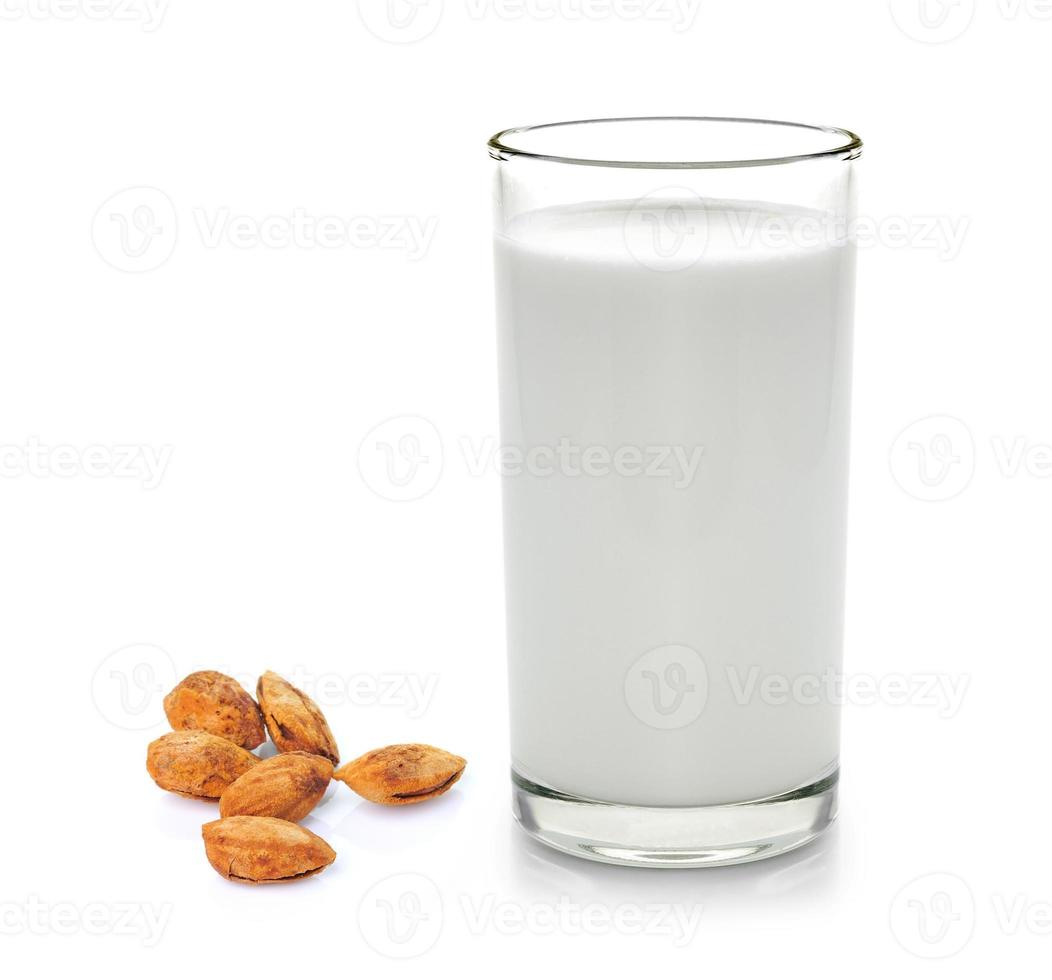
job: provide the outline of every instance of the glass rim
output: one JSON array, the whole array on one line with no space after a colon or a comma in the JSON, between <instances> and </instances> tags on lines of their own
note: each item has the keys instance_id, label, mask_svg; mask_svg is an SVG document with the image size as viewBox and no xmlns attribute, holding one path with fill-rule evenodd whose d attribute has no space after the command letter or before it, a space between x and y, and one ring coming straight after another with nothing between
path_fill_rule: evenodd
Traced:
<instances>
[{"instance_id":1,"label":"glass rim","mask_svg":"<svg viewBox=\"0 0 1052 980\"><path fill-rule=\"evenodd\" d=\"M677 170L688 169L726 169L783 165L807 160L830 159L854 160L860 158L863 145L862 139L852 131L842 128L759 118L704 116L635 116L573 120L504 129L492 136L487 144L491 158L500 162L521 158L581 166L639 169ZM616 123L636 123L641 122L729 123L801 129L837 137L836 145L810 152L780 156L728 160L660 161L596 159L535 152L509 145L508 139L516 135L564 127Z\"/></svg>"}]
</instances>

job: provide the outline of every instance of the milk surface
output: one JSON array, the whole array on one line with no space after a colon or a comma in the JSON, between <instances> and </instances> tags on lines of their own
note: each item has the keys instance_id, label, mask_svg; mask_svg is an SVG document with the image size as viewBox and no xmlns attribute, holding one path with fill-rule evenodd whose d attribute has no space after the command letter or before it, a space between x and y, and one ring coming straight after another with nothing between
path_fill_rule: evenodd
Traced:
<instances>
[{"instance_id":1,"label":"milk surface","mask_svg":"<svg viewBox=\"0 0 1052 980\"><path fill-rule=\"evenodd\" d=\"M839 707L822 687L841 660L853 277L853 249L806 233L788 242L761 233L764 227L803 228L816 214L753 203L694 201L642 215L631 202L538 211L517 218L495 239L503 445L534 453L533 462L503 480L513 766L523 775L558 791L621 804L684 806L746 801L782 793L811 782L836 766L839 737ZM681 229L687 229L687 252L675 245ZM782 698L779 677L791 690Z\"/></svg>"}]
</instances>

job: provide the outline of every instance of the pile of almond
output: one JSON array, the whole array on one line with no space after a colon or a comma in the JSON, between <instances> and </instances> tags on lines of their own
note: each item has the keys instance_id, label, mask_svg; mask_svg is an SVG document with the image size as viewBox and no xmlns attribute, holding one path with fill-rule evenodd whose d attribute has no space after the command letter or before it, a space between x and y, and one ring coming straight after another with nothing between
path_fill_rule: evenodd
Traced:
<instances>
[{"instance_id":1,"label":"pile of almond","mask_svg":"<svg viewBox=\"0 0 1052 980\"><path fill-rule=\"evenodd\" d=\"M270 670L259 679L255 701L235 679L213 670L191 673L164 698L164 709L173 730L148 746L147 770L159 787L185 797L219 802L220 819L204 824L202 831L208 861L227 880L257 884L291 881L317 874L335 860L335 852L321 837L298 825L320 801L333 777L369 801L389 806L414 804L442 795L462 776L467 760L426 744L401 744L370 751L340 768L337 745L325 717L311 698ZM268 731L279 754L264 760L251 752L265 742Z\"/></svg>"}]
</instances>

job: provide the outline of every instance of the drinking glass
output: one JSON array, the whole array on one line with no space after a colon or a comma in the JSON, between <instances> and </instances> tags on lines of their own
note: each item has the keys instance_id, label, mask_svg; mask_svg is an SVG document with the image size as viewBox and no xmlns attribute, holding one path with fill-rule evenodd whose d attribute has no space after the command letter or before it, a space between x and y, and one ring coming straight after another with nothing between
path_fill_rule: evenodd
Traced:
<instances>
[{"instance_id":1,"label":"drinking glass","mask_svg":"<svg viewBox=\"0 0 1052 980\"><path fill-rule=\"evenodd\" d=\"M764 120L675 117L579 121L505 130L487 144L495 165L495 252L513 796L514 815L528 834L562 851L617 864L680 867L732 864L780 854L815 839L836 813L839 737L837 682L841 671L854 276L853 213L858 137L846 130Z\"/></svg>"}]
</instances>

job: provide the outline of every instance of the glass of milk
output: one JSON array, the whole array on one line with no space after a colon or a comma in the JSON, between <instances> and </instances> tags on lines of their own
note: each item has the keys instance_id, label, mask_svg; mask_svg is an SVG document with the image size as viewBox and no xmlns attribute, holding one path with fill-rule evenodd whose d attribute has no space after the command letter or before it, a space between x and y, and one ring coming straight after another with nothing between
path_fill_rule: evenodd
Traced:
<instances>
[{"instance_id":1,"label":"glass of milk","mask_svg":"<svg viewBox=\"0 0 1052 980\"><path fill-rule=\"evenodd\" d=\"M817 838L836 814L850 400L854 251L850 238L859 138L846 130L760 120L701 118L636 118L573 122L506 130L488 142L495 162L495 258L502 440L504 527L514 813L526 832L561 851L617 864L682 867L734 864L783 853Z\"/></svg>"}]
</instances>

